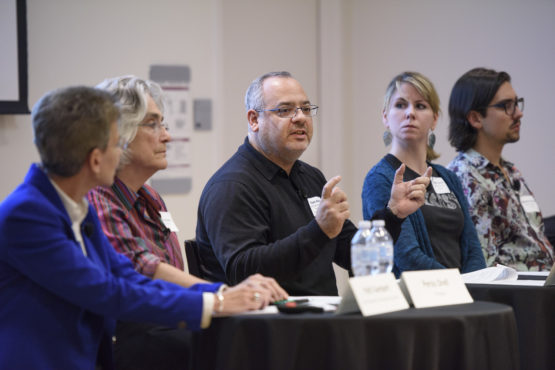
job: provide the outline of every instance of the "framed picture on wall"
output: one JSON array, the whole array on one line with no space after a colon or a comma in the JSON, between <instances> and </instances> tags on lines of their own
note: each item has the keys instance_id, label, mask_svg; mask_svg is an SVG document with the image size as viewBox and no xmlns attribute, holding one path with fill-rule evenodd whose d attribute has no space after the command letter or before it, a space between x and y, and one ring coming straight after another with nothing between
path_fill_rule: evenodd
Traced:
<instances>
[{"instance_id":1,"label":"framed picture on wall","mask_svg":"<svg viewBox=\"0 0 555 370\"><path fill-rule=\"evenodd\" d=\"M2 56L0 59L0 114L29 114L28 103L27 28L26 15L26 0L0 0L0 50L2 50Z\"/></svg>"}]
</instances>

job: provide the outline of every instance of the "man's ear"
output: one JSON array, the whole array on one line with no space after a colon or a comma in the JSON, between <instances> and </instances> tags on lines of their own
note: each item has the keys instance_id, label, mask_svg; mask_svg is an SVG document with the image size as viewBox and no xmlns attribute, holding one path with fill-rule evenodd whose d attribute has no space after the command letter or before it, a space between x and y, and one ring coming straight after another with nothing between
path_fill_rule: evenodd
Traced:
<instances>
[{"instance_id":1,"label":"man's ear","mask_svg":"<svg viewBox=\"0 0 555 370\"><path fill-rule=\"evenodd\" d=\"M247 112L247 116L249 127L252 132L257 132L259 128L259 113L253 109L251 109Z\"/></svg>"},{"instance_id":2,"label":"man's ear","mask_svg":"<svg viewBox=\"0 0 555 370\"><path fill-rule=\"evenodd\" d=\"M472 110L467 115L467 119L471 126L478 130L482 128L482 120L483 118L481 114L476 111Z\"/></svg>"}]
</instances>

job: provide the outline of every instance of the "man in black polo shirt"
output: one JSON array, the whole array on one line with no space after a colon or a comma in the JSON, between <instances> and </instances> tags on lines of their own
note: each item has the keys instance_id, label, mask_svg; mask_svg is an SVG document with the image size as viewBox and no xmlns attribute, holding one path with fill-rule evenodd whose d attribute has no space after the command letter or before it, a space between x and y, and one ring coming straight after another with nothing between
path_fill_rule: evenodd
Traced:
<instances>
[{"instance_id":1,"label":"man in black polo shirt","mask_svg":"<svg viewBox=\"0 0 555 370\"><path fill-rule=\"evenodd\" d=\"M215 281L224 281L233 284L256 272L274 277L290 295L338 295L332 262L350 270L350 241L357 229L349 220L349 208L346 195L337 185L341 178L337 176L328 181L319 170L298 159L309 145L313 130L313 117L319 108L311 104L299 82L287 72L272 72L257 78L248 88L245 99L248 123L248 136L238 150L212 177L204 188L199 204L196 236L205 277ZM385 219L388 230L396 240L403 219L422 205L429 177L422 177L407 183L402 182L404 165L397 172L388 207L376 213L373 218Z\"/></svg>"}]
</instances>

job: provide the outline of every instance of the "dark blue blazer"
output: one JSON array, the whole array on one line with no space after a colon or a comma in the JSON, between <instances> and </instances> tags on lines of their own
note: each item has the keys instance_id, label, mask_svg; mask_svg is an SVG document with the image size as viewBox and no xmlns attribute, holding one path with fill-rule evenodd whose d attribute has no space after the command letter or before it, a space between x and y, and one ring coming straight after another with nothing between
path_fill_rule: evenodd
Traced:
<instances>
[{"instance_id":1,"label":"dark blue blazer","mask_svg":"<svg viewBox=\"0 0 555 370\"><path fill-rule=\"evenodd\" d=\"M147 321L172 327L179 325L195 330L199 329L202 312L202 291L216 291L220 284L198 284L188 289L158 280L152 280L137 273L127 258L115 252L104 235L95 212L91 207L81 226L87 257L82 251L73 234L69 217L61 200L45 173L36 165L32 165L23 183L0 204L0 369L94 369L97 362L107 368L111 368L111 337L114 332L116 318L131 321Z\"/></svg>"}]
</instances>

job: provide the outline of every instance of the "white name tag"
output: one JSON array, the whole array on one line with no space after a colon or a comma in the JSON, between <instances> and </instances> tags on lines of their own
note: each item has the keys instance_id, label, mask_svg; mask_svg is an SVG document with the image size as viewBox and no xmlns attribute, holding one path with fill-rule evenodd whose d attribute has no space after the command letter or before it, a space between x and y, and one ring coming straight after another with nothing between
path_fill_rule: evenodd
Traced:
<instances>
[{"instance_id":1,"label":"white name tag","mask_svg":"<svg viewBox=\"0 0 555 370\"><path fill-rule=\"evenodd\" d=\"M160 211L159 214L160 212L161 219L164 225L173 232L177 232L179 231L175 223L174 222L170 212L164 212Z\"/></svg>"},{"instance_id":2,"label":"white name tag","mask_svg":"<svg viewBox=\"0 0 555 370\"><path fill-rule=\"evenodd\" d=\"M471 303L473 300L466 287L458 269L439 269L435 270L413 271L406 271L402 273L399 285L408 301L413 303L415 308L439 306L456 304Z\"/></svg>"},{"instance_id":3,"label":"white name tag","mask_svg":"<svg viewBox=\"0 0 555 370\"><path fill-rule=\"evenodd\" d=\"M432 177L431 180L432 185L436 194L445 194L450 193L450 191L447 185L444 180L440 177Z\"/></svg>"},{"instance_id":4,"label":"white name tag","mask_svg":"<svg viewBox=\"0 0 555 370\"><path fill-rule=\"evenodd\" d=\"M349 279L349 283L359 308L363 316L367 316L396 311L409 308L409 306L395 279L393 273L370 276L353 277Z\"/></svg>"},{"instance_id":5,"label":"white name tag","mask_svg":"<svg viewBox=\"0 0 555 370\"><path fill-rule=\"evenodd\" d=\"M314 216L316 216L321 200L321 198L317 196L306 199L307 200L309 205Z\"/></svg>"},{"instance_id":6,"label":"white name tag","mask_svg":"<svg viewBox=\"0 0 555 370\"><path fill-rule=\"evenodd\" d=\"M529 195L521 195L520 197L520 201L526 213L536 213L540 212L540 210L533 196Z\"/></svg>"}]
</instances>

